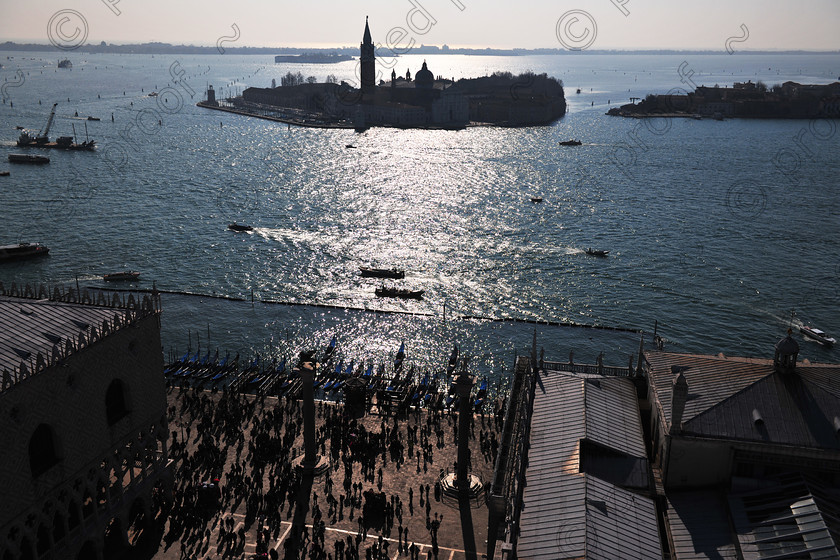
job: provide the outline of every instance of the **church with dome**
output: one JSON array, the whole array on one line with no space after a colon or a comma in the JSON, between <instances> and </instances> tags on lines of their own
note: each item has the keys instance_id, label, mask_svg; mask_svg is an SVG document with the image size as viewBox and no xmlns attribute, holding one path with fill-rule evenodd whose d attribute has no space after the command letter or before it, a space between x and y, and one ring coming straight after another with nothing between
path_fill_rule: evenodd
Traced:
<instances>
[{"instance_id":1,"label":"church with dome","mask_svg":"<svg viewBox=\"0 0 840 560\"><path fill-rule=\"evenodd\" d=\"M492 75L455 81L438 76L424 59L420 68L399 68L400 58L394 56L377 60L376 50L369 24L366 18L356 75L360 83L310 82L266 88L247 87L240 97L212 101L200 102L200 106L304 126L366 129L372 127L447 129L461 129L471 124L506 126L549 125L566 114L566 104L562 82L545 74L497 72Z\"/></svg>"},{"instance_id":2,"label":"church with dome","mask_svg":"<svg viewBox=\"0 0 840 560\"><path fill-rule=\"evenodd\" d=\"M398 76L395 67L391 71L390 81L381 80L376 84L376 62L369 24L366 18L363 38L360 48L360 58L361 94L354 118L359 125L370 126L464 128L469 121L469 101L465 95L448 90L455 82L434 76L425 60L412 79L411 69L406 69L405 76Z\"/></svg>"}]
</instances>

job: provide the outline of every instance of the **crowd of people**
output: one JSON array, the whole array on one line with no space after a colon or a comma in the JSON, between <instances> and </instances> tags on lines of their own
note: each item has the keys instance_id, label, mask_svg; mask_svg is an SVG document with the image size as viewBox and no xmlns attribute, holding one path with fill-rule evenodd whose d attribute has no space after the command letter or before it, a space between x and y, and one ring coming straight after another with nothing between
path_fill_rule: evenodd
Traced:
<instances>
[{"instance_id":1,"label":"crowd of people","mask_svg":"<svg viewBox=\"0 0 840 560\"><path fill-rule=\"evenodd\" d=\"M415 410L402 417L369 414L361 418L350 418L341 404L318 402L316 408L316 442L318 453L329 460L330 467L322 477L305 477L294 465L294 459L303 454L303 404L298 400L182 388L170 390L169 420L172 432L169 447L175 464L173 498L163 539L168 547L179 541L181 559L230 558L276 558L322 560L346 560L394 558L394 550L408 558L419 558L421 547L415 541L430 543L435 558L438 552L438 534L446 508L439 484L443 475L457 466L452 459L457 439L457 414L441 410ZM499 444L497 434L502 428L503 404L498 402L490 416L476 415L471 425L470 438L476 441L483 468L491 472ZM415 515L425 517L425 525L411 522ZM388 484L396 478L407 483ZM448 451L449 463L440 459ZM282 538L279 550L272 547Z\"/></svg>"}]
</instances>

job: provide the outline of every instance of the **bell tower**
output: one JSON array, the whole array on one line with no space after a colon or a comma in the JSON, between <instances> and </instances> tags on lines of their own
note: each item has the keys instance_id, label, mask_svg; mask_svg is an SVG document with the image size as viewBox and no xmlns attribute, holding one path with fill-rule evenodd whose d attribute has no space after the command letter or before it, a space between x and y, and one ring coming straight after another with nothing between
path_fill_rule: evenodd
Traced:
<instances>
[{"instance_id":1,"label":"bell tower","mask_svg":"<svg viewBox=\"0 0 840 560\"><path fill-rule=\"evenodd\" d=\"M363 41L360 46L360 53L361 89L363 93L373 93L375 88L375 51L371 36L367 18L363 37Z\"/></svg>"}]
</instances>

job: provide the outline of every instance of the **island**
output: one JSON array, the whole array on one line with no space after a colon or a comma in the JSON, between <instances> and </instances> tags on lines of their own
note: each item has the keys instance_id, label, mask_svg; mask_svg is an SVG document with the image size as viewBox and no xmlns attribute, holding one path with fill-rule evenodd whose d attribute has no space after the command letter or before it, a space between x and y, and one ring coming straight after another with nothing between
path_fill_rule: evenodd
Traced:
<instances>
[{"instance_id":1,"label":"island","mask_svg":"<svg viewBox=\"0 0 840 560\"><path fill-rule=\"evenodd\" d=\"M275 64L286 63L299 63L322 64L329 64L343 62L353 60L352 56L335 52L307 52L302 54L282 55L275 55Z\"/></svg>"},{"instance_id":2,"label":"island","mask_svg":"<svg viewBox=\"0 0 840 560\"><path fill-rule=\"evenodd\" d=\"M566 101L562 82L545 74L497 72L490 76L457 80L436 77L425 61L412 78L411 68L401 77L392 66L390 80L376 82L375 53L369 26L366 20L359 63L361 82L358 87L329 77L326 83L316 83L314 78L304 79L302 75L289 73L281 81L281 86L268 88L248 87L240 96L217 100L212 86L208 88L206 100L199 102L198 106L303 126L364 129L371 127L461 129L470 126L488 125L517 127L552 124L566 113Z\"/></svg>"},{"instance_id":3,"label":"island","mask_svg":"<svg viewBox=\"0 0 840 560\"><path fill-rule=\"evenodd\" d=\"M692 92L680 94L649 95L638 103L632 103L609 109L607 115L630 117L687 117L700 118L709 117L717 119L730 118L769 118L802 119L840 118L840 82L822 85L814 84L801 84L791 81L769 87L762 82L735 82L732 87L713 87L699 86Z\"/></svg>"}]
</instances>

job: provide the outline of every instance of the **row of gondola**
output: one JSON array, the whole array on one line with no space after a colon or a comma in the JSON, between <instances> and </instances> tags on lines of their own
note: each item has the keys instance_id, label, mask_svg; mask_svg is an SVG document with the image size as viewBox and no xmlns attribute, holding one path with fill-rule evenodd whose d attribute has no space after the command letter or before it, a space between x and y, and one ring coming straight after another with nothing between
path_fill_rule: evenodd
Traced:
<instances>
[{"instance_id":1,"label":"row of gondola","mask_svg":"<svg viewBox=\"0 0 840 560\"><path fill-rule=\"evenodd\" d=\"M402 343L394 358L392 373L383 362L376 367L373 362L336 359L336 337L329 344L324 347L314 382L317 398L341 401L346 383L352 379L361 381L370 403L375 399L378 404L397 403L406 406L418 406L441 409L460 406L452 380L458 361L458 346L454 347L445 371L433 373L416 371L414 367L404 368L406 344ZM202 358L197 350L194 355L189 351L179 360L175 360L164 368L164 374L169 384L241 392L296 398L300 397L302 385L298 367L305 361L316 361L314 352L303 352L293 368L286 359L263 360L259 355L251 360L242 360L238 354L233 358L228 354L220 359L218 350L212 358L209 350ZM478 384L471 398L476 410L481 410L487 398L487 381L485 377Z\"/></svg>"}]
</instances>

